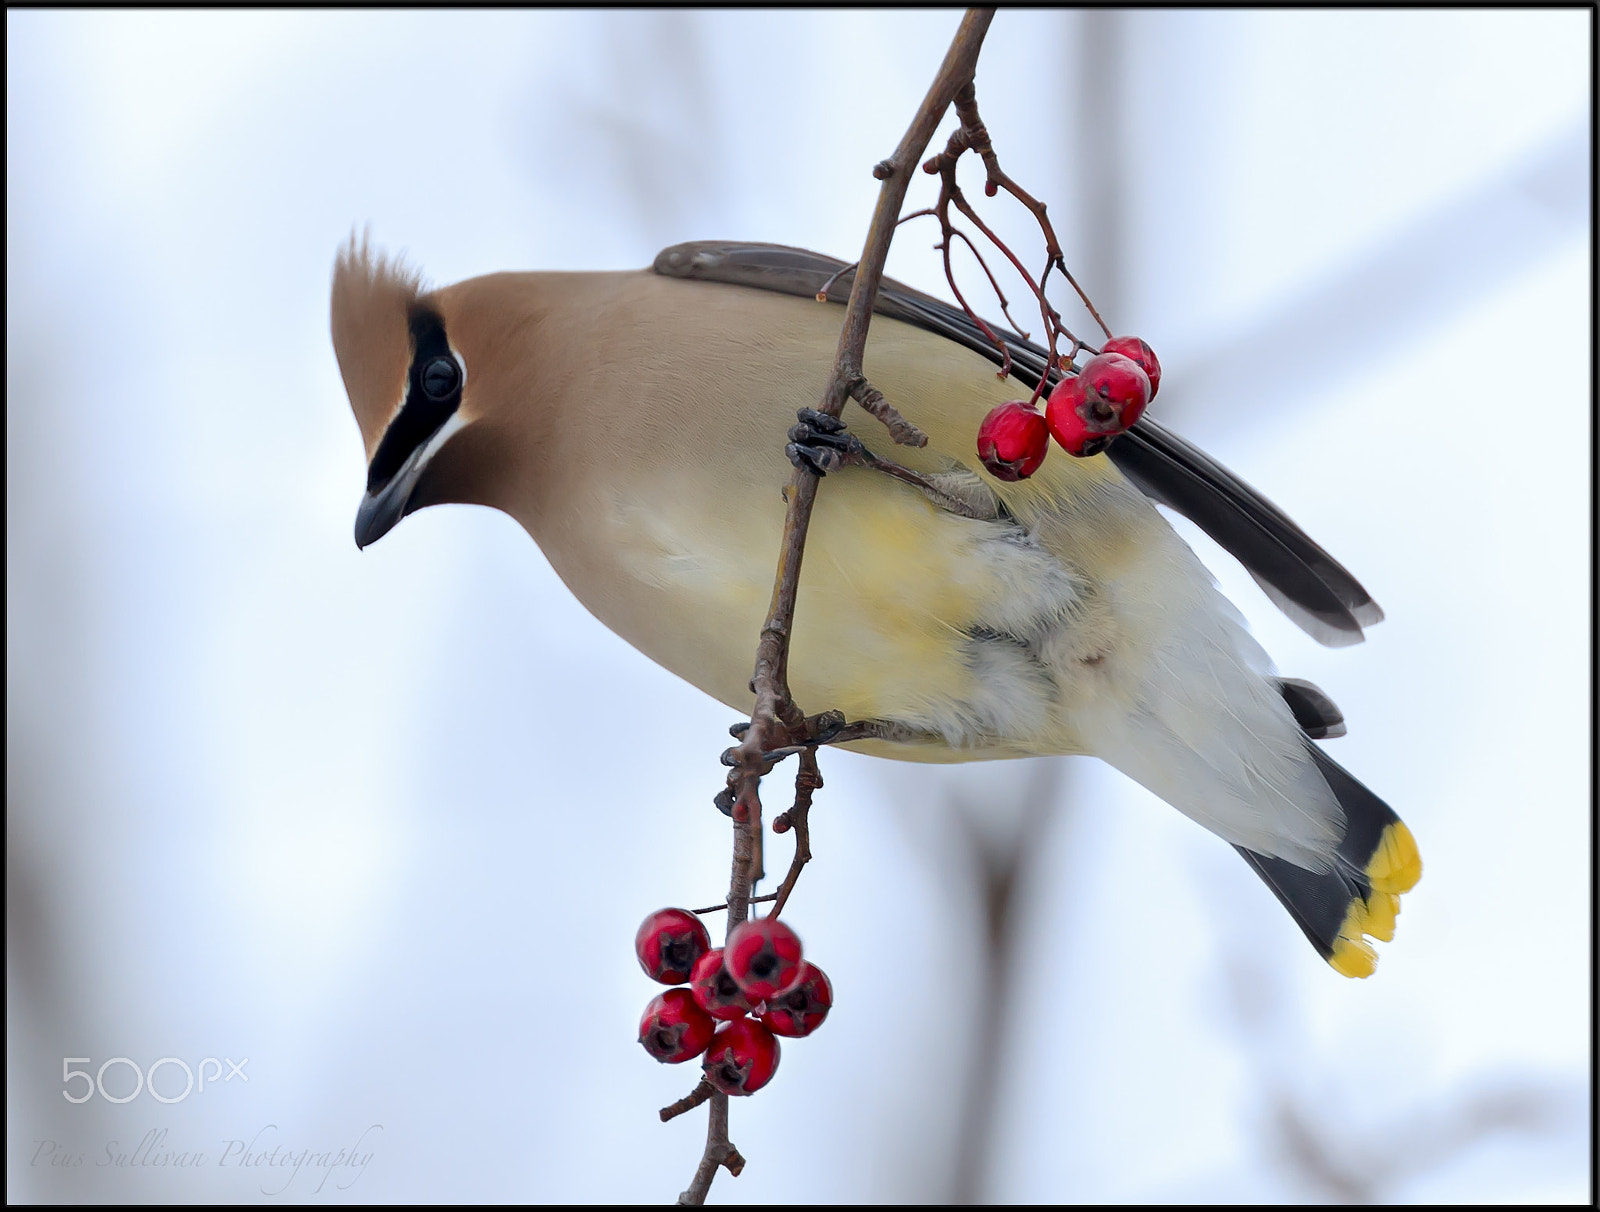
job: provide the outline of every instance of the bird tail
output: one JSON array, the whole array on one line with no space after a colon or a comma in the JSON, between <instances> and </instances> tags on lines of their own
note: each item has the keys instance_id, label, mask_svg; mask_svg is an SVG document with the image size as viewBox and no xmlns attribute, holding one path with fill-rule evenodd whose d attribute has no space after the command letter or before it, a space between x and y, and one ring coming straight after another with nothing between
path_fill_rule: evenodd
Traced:
<instances>
[{"instance_id":1,"label":"bird tail","mask_svg":"<svg viewBox=\"0 0 1600 1212\"><path fill-rule=\"evenodd\" d=\"M1392 940L1401 896L1417 883L1421 874L1421 859L1411 832L1390 807L1308 740L1306 745L1319 771L1345 811L1345 832L1336 849L1333 869L1320 875L1284 860L1236 847L1247 862L1268 885L1324 959L1343 976L1363 978L1375 971L1377 955L1365 935L1386 942Z\"/></svg>"}]
</instances>

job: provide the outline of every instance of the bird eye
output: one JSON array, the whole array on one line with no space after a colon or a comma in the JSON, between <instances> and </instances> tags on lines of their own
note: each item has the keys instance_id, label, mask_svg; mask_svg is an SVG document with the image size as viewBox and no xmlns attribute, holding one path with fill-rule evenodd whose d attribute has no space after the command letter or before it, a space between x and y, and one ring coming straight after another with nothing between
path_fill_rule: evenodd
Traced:
<instances>
[{"instance_id":1,"label":"bird eye","mask_svg":"<svg viewBox=\"0 0 1600 1212\"><path fill-rule=\"evenodd\" d=\"M421 374L421 384L426 395L435 400L443 400L452 394L458 387L460 380L459 370L453 359L443 356L432 358L424 367Z\"/></svg>"}]
</instances>

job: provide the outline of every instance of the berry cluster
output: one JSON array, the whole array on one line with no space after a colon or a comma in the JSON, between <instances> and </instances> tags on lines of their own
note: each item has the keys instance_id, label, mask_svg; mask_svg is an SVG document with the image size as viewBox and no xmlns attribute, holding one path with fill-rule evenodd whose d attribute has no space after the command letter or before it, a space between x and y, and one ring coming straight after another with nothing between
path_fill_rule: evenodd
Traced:
<instances>
[{"instance_id":1,"label":"berry cluster","mask_svg":"<svg viewBox=\"0 0 1600 1212\"><path fill-rule=\"evenodd\" d=\"M664 1063L680 1063L701 1055L706 1081L726 1095L749 1095L764 1086L774 1074L781 1056L777 1036L804 1037L824 1021L832 1004L832 986L822 970L804 960L799 939L785 923L770 917L749 920L732 929L723 948L712 949L706 927L689 911L669 907L652 914L641 924L636 939L636 954L646 974L662 984L689 986L665 991L650 1002L641 1021L639 1041L649 1054Z\"/></svg>"},{"instance_id":2,"label":"berry cluster","mask_svg":"<svg viewBox=\"0 0 1600 1212\"><path fill-rule=\"evenodd\" d=\"M987 470L998 479L1012 482L1030 477L1043 464L1051 435L1070 455L1084 457L1102 452L1115 437L1134 425L1158 390L1161 374L1159 362L1148 344L1136 337L1111 338L1078 372L1062 379L1051 393L1043 416L1022 400L1003 403L989 413L980 426L977 439L978 454Z\"/></svg>"}]
</instances>

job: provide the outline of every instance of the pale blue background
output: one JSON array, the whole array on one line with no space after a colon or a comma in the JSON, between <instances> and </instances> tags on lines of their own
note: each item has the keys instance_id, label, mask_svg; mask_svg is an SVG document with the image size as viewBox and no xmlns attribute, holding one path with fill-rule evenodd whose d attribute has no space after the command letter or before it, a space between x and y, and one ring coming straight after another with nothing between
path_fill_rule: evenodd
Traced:
<instances>
[{"instance_id":1,"label":"pale blue background","mask_svg":"<svg viewBox=\"0 0 1600 1212\"><path fill-rule=\"evenodd\" d=\"M650 987L629 952L639 917L663 903L712 904L726 884L726 821L710 807L730 713L645 660L588 617L509 518L465 507L425 511L363 555L349 537L364 464L326 331L332 254L356 223L443 282L504 268L635 268L668 242L709 236L769 239L854 257L877 189L868 169L895 146L957 24L959 13L72 13L7 13L8 1195L12 1200L671 1200L697 1159L704 1118L655 1122L695 1074L652 1064L632 1041ZM1411 822L1428 866L1371 981L1337 978L1228 848L1103 765L1074 758L1051 827L1030 837L1021 929L1028 971L1003 1029L996 1141L980 1191L996 1201L1322 1200L1351 1194L1293 1148L1292 1121L1379 1201L1586 1199L1590 1124L1589 16L1586 12L999 14L982 57L978 95L1007 169L1051 202L1071 261L1117 329L1144 334L1165 362L1160 415L1270 495L1364 581L1389 614L1363 647L1324 651L1280 617L1235 563L1185 528L1282 669L1326 687L1351 723L1329 750ZM809 872L790 913L840 1002L821 1033L787 1048L774 1085L734 1109L734 1138L751 1165L713 1198L768 1202L946 1198L980 945L963 819L1003 849L1035 773L1025 764L929 770L826 754ZM372 1164L347 1191L232 1169L98 1166L106 1144L167 1128L167 1146L216 1151L271 1124L287 1146L337 1150L377 1123ZM248 1076L174 1105L62 1101L60 1058L249 1056ZM890 272L942 293L932 228L905 229ZM33 1164L45 1139L88 1156L75 1169ZM1020 243L1029 227L997 200L985 206Z\"/></svg>"}]
</instances>

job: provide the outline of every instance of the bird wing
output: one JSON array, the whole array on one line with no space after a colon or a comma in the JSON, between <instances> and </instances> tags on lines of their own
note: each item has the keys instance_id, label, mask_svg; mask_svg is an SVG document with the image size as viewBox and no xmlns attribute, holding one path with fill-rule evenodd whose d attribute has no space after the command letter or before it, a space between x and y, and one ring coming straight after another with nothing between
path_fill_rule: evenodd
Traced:
<instances>
[{"instance_id":1,"label":"bird wing","mask_svg":"<svg viewBox=\"0 0 1600 1212\"><path fill-rule=\"evenodd\" d=\"M1324 646L1342 646L1362 641L1364 627L1380 622L1384 614L1359 582L1275 505L1200 450L1146 415L1109 447L1105 454L1145 495L1187 516L1242 564L1269 597L1291 620ZM846 302L853 280L853 268L840 260L803 249L773 244L702 241L670 246L657 256L652 269L663 276L741 285L804 297L815 297L826 288L828 302ZM1002 353L966 313L932 296L885 277L874 310L944 337L1001 364ZM1048 351L999 325L989 325L1011 355L1010 375L1032 391L1044 374L1052 385L1061 375L1048 365Z\"/></svg>"}]
</instances>

